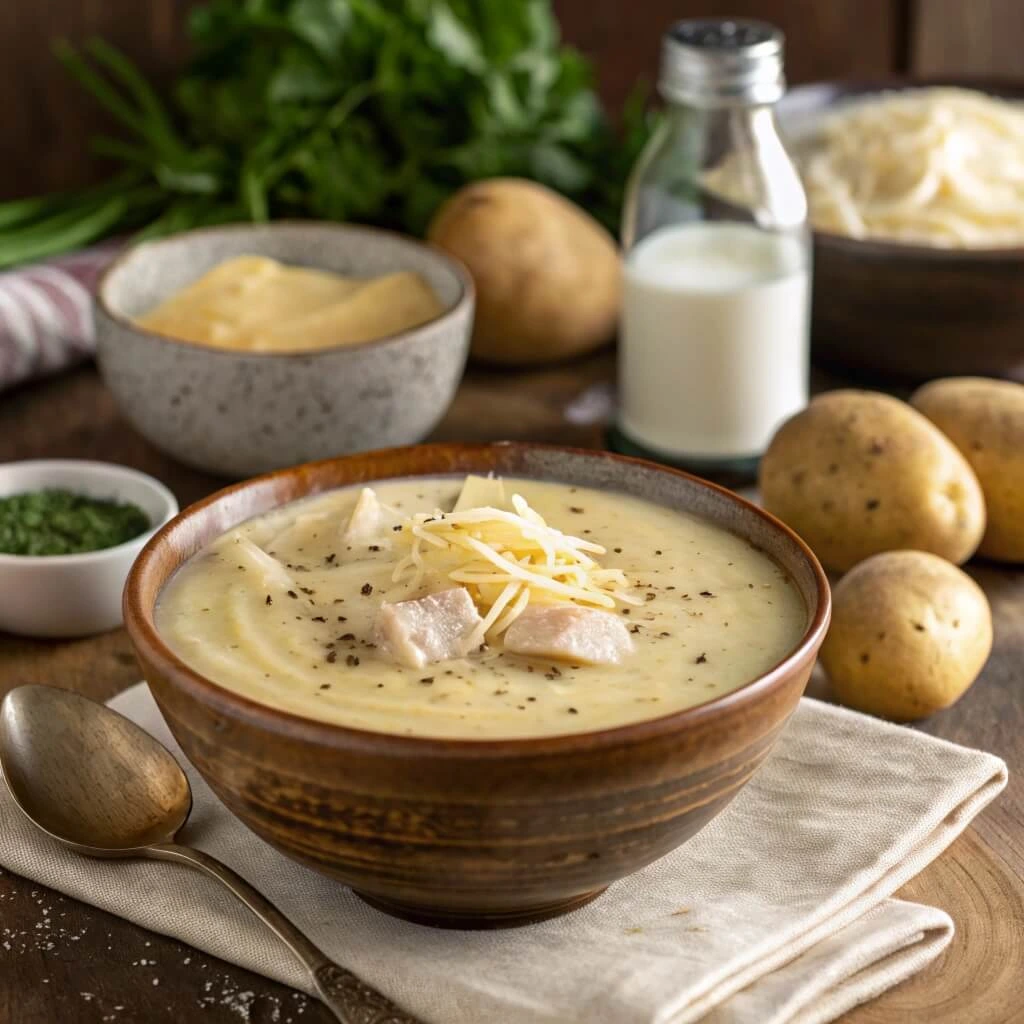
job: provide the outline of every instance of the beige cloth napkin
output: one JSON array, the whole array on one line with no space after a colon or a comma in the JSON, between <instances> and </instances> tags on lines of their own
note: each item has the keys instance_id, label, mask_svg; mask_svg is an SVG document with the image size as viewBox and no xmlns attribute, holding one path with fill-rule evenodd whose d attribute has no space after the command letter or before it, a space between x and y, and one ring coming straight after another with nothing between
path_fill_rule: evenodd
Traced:
<instances>
[{"instance_id":1,"label":"beige cloth napkin","mask_svg":"<svg viewBox=\"0 0 1024 1024\"><path fill-rule=\"evenodd\" d=\"M805 698L767 763L727 809L690 843L609 890L595 902L571 915L525 928L494 932L439 931L394 920L366 906L347 890L277 854L227 813L191 768L196 807L184 839L225 860L258 886L333 957L431 1024L685 1024L823 1024L920 970L950 942L954 923L937 909L887 898L939 854L1006 784L1006 768L1002 760ZM181 866L160 863L91 861L65 850L33 829L18 812L4 786L0 788L0 863L6 868L277 980L311 991L303 971L277 941L212 881ZM111 702L181 756L143 684Z\"/></svg>"}]
</instances>

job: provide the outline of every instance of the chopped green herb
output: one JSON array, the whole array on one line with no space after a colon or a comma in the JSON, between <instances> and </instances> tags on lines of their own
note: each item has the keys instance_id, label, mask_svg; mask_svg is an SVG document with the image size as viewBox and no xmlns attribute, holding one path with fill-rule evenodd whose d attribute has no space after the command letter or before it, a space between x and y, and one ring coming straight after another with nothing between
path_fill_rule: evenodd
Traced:
<instances>
[{"instance_id":1,"label":"chopped green herb","mask_svg":"<svg viewBox=\"0 0 1024 1024\"><path fill-rule=\"evenodd\" d=\"M151 524L145 513L133 504L93 498L63 490L54 489L19 494L0 498L0 553L36 556L62 555L89 552L112 547L129 541L150 529Z\"/></svg>"}]
</instances>

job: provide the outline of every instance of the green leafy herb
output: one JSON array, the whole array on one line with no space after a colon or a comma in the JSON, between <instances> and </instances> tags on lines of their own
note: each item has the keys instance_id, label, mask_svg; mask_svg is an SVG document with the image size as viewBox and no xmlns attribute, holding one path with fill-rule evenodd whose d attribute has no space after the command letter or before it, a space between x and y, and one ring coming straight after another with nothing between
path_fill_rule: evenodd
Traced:
<instances>
[{"instance_id":1,"label":"green leafy herb","mask_svg":"<svg viewBox=\"0 0 1024 1024\"><path fill-rule=\"evenodd\" d=\"M621 133L612 129L593 90L591 65L577 52L561 45L549 0L213 0L195 10L189 24L195 56L166 103L126 58L107 43L92 41L81 53L62 43L57 53L68 70L118 122L125 135L95 139L95 149L124 166L120 176L108 186L74 194L0 204L0 267L91 242L117 231L141 227L144 238L217 222L291 216L363 221L421 234L439 203L467 181L496 176L524 176L543 182L580 203L612 229L617 225L626 175L650 131L641 99L628 104Z\"/></svg>"},{"instance_id":2,"label":"green leafy herb","mask_svg":"<svg viewBox=\"0 0 1024 1024\"><path fill-rule=\"evenodd\" d=\"M135 538L149 529L151 525L145 513L135 505L91 498L63 490L43 490L0 498L0 553L20 555L60 555L80 553L109 548Z\"/></svg>"}]
</instances>

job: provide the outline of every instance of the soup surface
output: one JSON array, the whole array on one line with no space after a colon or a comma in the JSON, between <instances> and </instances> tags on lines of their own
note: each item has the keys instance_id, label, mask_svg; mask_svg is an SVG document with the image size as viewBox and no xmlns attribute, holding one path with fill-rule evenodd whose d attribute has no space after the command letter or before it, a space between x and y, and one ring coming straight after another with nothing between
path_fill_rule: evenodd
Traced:
<instances>
[{"instance_id":1,"label":"soup surface","mask_svg":"<svg viewBox=\"0 0 1024 1024\"><path fill-rule=\"evenodd\" d=\"M380 637L381 610L456 586L437 564L425 558L419 578L410 578L411 516L438 511L417 532L444 525L438 512L468 507L462 478L417 478L374 482L373 489L383 508L378 526L360 535L353 515L364 489L346 488L292 504L246 522L215 540L179 569L160 596L155 618L163 638L184 661L217 683L255 701L309 718L386 733L474 739L520 738L590 731L658 717L731 691L766 671L793 649L807 625L807 611L795 586L779 566L745 541L701 519L623 494L524 479L469 480L465 492L475 489L470 518L484 514L483 505L506 508L517 494L550 526L583 543L603 588L592 601L605 601L597 616L620 633L628 649L598 665L567 653L541 656L511 653L493 631L468 653L420 665L402 662ZM558 595L536 592L535 610L578 608ZM474 594L501 591L503 582L468 584ZM419 546L429 556L440 547L433 542Z\"/></svg>"}]
</instances>

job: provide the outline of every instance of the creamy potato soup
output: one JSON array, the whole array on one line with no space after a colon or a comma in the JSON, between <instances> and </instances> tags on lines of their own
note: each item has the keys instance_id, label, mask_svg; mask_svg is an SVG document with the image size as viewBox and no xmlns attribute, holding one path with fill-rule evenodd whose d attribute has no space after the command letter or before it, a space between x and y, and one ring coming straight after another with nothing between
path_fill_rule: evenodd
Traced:
<instances>
[{"instance_id":1,"label":"creamy potato soup","mask_svg":"<svg viewBox=\"0 0 1024 1024\"><path fill-rule=\"evenodd\" d=\"M305 717L385 733L478 739L535 737L595 730L661 716L734 690L777 663L799 642L808 614L797 589L776 563L742 539L698 518L623 494L531 480L474 478L406 478L342 489L283 507L232 529L196 554L171 579L157 603L157 626L170 647L198 672L249 699Z\"/></svg>"}]
</instances>

